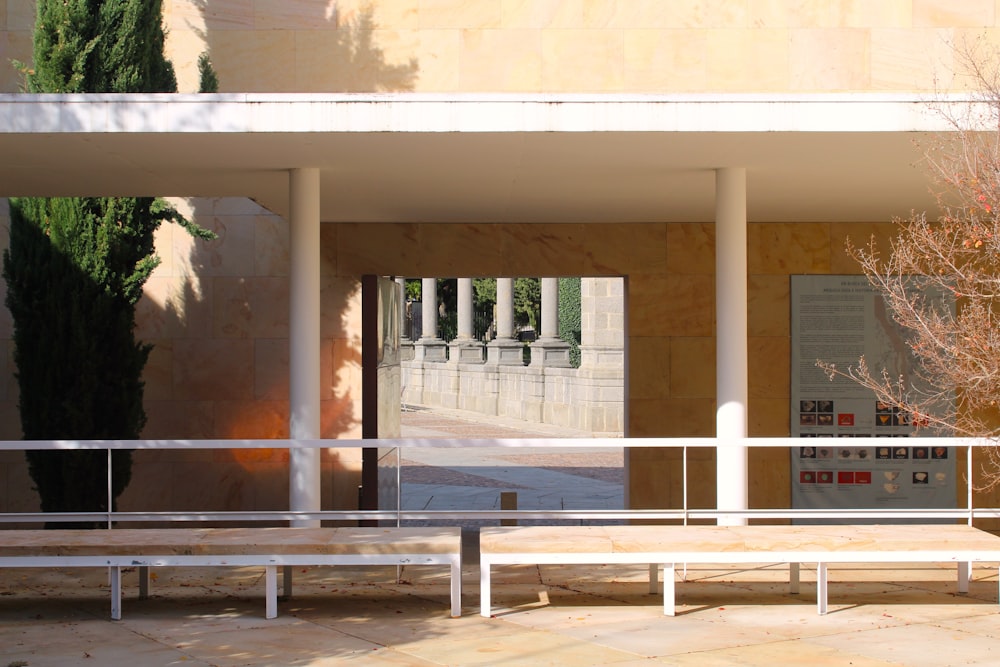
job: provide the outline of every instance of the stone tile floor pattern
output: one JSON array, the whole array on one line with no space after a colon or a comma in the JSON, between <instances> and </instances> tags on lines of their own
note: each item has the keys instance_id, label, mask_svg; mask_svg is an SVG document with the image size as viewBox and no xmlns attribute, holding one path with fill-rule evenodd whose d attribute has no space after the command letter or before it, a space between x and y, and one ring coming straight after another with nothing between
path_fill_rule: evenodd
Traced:
<instances>
[{"instance_id":1,"label":"stone tile floor pattern","mask_svg":"<svg viewBox=\"0 0 1000 667\"><path fill-rule=\"evenodd\" d=\"M263 619L263 576L259 568L183 568L158 570L150 600L135 600L136 573L126 573L122 621L110 621L106 574L96 569L0 570L0 666L269 665L415 665L834 665L887 666L993 665L999 640L996 569L976 567L969 595L955 595L953 567L835 568L831 571L831 614L817 616L811 572L804 568L801 595L788 594L785 566L772 565L731 571L692 566L678 585L679 616L663 617L660 597L647 594L645 567L559 566L499 568L495 580L495 617L478 617L478 568L471 563L464 568L464 615L458 619L448 617L447 572L429 567L395 568L296 568L294 597L280 602L278 619Z\"/></svg>"},{"instance_id":2,"label":"stone tile floor pattern","mask_svg":"<svg viewBox=\"0 0 1000 667\"><path fill-rule=\"evenodd\" d=\"M414 510L445 510L449 509L500 510L500 492L513 491L518 493L518 508L529 510L578 509L622 509L624 505L624 456L621 448L574 448L544 449L528 447L509 449L491 447L474 449L460 448L435 449L413 448L403 450L401 464L402 508ZM403 436L428 439L457 438L543 438L588 437L586 433L546 425L487 418L458 411L416 409L404 411L402 418ZM463 527L476 528L482 521L463 521Z\"/></svg>"}]
</instances>

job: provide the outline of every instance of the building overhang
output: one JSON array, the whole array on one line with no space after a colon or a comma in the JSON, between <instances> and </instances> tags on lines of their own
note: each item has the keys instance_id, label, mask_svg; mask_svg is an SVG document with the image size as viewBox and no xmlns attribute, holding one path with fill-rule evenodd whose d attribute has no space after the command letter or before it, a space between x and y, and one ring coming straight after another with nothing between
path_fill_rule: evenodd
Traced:
<instances>
[{"instance_id":1,"label":"building overhang","mask_svg":"<svg viewBox=\"0 0 1000 667\"><path fill-rule=\"evenodd\" d=\"M934 105L913 95L717 96L666 96L331 94L0 95L0 196L144 195L249 197L282 216L288 213L288 170L299 167L320 168L323 222L697 222L714 220L714 169L731 166L747 168L749 220L761 222L878 222L934 208L928 177L920 164L922 145L955 129L940 109L962 114L969 101L951 97Z\"/></svg>"}]
</instances>

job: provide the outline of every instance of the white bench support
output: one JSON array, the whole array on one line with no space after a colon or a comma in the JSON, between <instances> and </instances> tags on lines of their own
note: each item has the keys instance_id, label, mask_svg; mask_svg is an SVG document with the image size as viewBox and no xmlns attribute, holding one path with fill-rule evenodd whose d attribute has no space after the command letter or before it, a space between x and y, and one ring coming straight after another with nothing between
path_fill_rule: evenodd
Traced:
<instances>
[{"instance_id":1,"label":"white bench support","mask_svg":"<svg viewBox=\"0 0 1000 667\"><path fill-rule=\"evenodd\" d=\"M800 591L800 563L816 563L816 602L818 615L828 614L828 570L830 563L957 563L957 591L968 592L972 562L1000 562L1000 537L965 525L905 525L883 526L577 526L515 527L483 528L480 534L480 556L481 616L491 616L491 572L493 565L600 564L647 564L649 568L649 591L657 593L658 563L663 563L663 614L675 616L676 563L695 563L741 565L776 562L789 564L789 585L792 595Z\"/></svg>"},{"instance_id":2,"label":"white bench support","mask_svg":"<svg viewBox=\"0 0 1000 667\"><path fill-rule=\"evenodd\" d=\"M820 615L826 615L828 610L828 569L826 563L819 562L817 566L817 613Z\"/></svg>"},{"instance_id":3,"label":"white bench support","mask_svg":"<svg viewBox=\"0 0 1000 667\"><path fill-rule=\"evenodd\" d=\"M664 565L663 590L663 613L667 616L676 616L675 601L676 601L675 594L676 583L675 578L675 563Z\"/></svg>"},{"instance_id":4,"label":"white bench support","mask_svg":"<svg viewBox=\"0 0 1000 667\"><path fill-rule=\"evenodd\" d=\"M449 566L450 584L450 611L453 618L461 615L461 528L261 528L256 529L116 529L109 531L65 530L4 530L0 551L0 567L104 567L108 569L111 594L111 619L120 620L122 616L122 568L138 567L140 597L149 597L149 568L165 566L263 566L265 571L265 615L269 620L278 616L277 567L351 565L430 565Z\"/></svg>"},{"instance_id":5,"label":"white bench support","mask_svg":"<svg viewBox=\"0 0 1000 667\"><path fill-rule=\"evenodd\" d=\"M794 562L789 564L789 594L799 594L800 590L800 563ZM659 582L659 570L661 565L657 563L651 563L649 566L649 594L656 595L660 593ZM666 572L667 565L662 565L665 572L664 581L668 580ZM674 569L676 573L676 566Z\"/></svg>"},{"instance_id":6,"label":"white bench support","mask_svg":"<svg viewBox=\"0 0 1000 667\"><path fill-rule=\"evenodd\" d=\"M121 567L110 567L111 581L111 596L112 600L111 607L111 620L121 620L122 615L121 608L122 584L121 571Z\"/></svg>"},{"instance_id":7,"label":"white bench support","mask_svg":"<svg viewBox=\"0 0 1000 667\"><path fill-rule=\"evenodd\" d=\"M139 582L139 599L148 599L149 595L150 579L150 570L148 566L141 566L138 568Z\"/></svg>"}]
</instances>

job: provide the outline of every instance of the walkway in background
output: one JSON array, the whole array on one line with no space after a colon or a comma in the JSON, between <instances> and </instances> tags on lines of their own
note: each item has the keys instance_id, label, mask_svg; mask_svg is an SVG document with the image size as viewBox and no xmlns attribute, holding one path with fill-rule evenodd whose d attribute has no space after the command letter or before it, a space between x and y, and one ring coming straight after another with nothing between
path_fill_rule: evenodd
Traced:
<instances>
[{"instance_id":1,"label":"walkway in background","mask_svg":"<svg viewBox=\"0 0 1000 667\"><path fill-rule=\"evenodd\" d=\"M624 509L624 461L622 448L520 448L411 448L402 452L402 508L413 510L499 510L501 492L516 492L518 510L579 510ZM474 413L407 406L402 415L402 436L416 438L588 438L590 434L554 426L487 417ZM465 521L463 527L499 523Z\"/></svg>"}]
</instances>

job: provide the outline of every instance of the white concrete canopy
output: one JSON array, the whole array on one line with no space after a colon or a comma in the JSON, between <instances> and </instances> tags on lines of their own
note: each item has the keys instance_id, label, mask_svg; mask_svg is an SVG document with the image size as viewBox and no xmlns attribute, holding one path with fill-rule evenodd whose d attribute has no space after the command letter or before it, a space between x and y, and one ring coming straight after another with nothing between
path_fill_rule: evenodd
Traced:
<instances>
[{"instance_id":1,"label":"white concrete canopy","mask_svg":"<svg viewBox=\"0 0 1000 667\"><path fill-rule=\"evenodd\" d=\"M923 100L902 95L732 96L473 96L297 94L143 95L0 95L0 196L97 196L128 195L248 197L302 228L292 246L292 265L302 267L293 283L290 337L302 353L291 364L291 437L318 438L318 296L318 222L713 222L716 218L716 173L739 173L745 200L740 222L878 222L934 206L913 138L953 128ZM317 509L319 494L318 459L290 462L292 509ZM730 374L719 378L719 396L745 411L745 380ZM745 319L745 270L735 272L720 292ZM734 438L746 434L741 411L731 431ZM720 499L720 505L746 505L742 496ZM745 465L719 466L745 478ZM733 245L737 254L745 255L743 242ZM746 370L744 352L735 362Z\"/></svg>"},{"instance_id":2,"label":"white concrete canopy","mask_svg":"<svg viewBox=\"0 0 1000 667\"><path fill-rule=\"evenodd\" d=\"M882 221L932 206L924 173L913 164L920 158L912 140L920 134L951 129L923 100L911 95L718 96L440 95L388 94L44 95L0 94L0 196L83 195L247 196L285 217L289 211L288 169L306 166L320 169L323 221L384 222L592 222L713 221L715 169L733 166L747 168L749 221Z\"/></svg>"}]
</instances>

